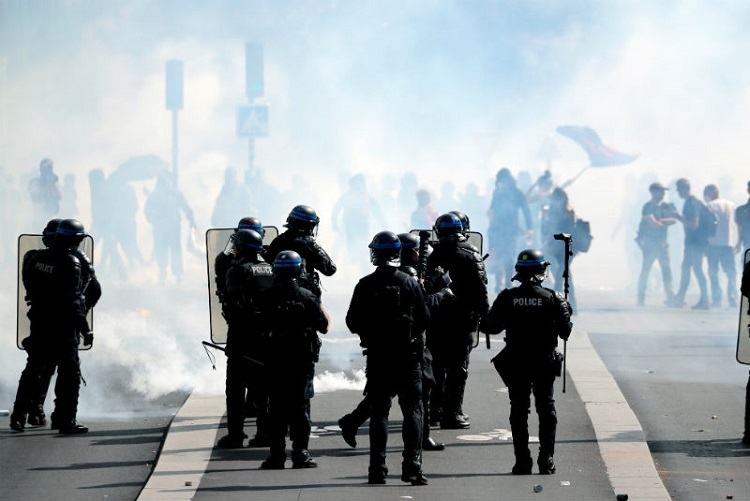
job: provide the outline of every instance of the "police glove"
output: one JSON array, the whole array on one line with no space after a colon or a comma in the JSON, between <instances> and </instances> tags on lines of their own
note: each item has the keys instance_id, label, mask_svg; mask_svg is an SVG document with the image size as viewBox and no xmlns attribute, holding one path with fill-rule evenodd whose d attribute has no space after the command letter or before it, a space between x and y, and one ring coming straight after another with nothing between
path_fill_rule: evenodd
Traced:
<instances>
[{"instance_id":1,"label":"police glove","mask_svg":"<svg viewBox=\"0 0 750 501\"><path fill-rule=\"evenodd\" d=\"M94 335L93 331L89 331L86 333L82 334L83 342L84 346L92 346L93 343Z\"/></svg>"}]
</instances>

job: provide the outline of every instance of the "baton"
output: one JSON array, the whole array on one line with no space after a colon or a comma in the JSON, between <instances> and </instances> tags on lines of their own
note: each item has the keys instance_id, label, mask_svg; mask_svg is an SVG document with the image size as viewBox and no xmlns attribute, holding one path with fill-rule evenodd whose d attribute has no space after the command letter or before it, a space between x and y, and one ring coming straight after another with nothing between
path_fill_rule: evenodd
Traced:
<instances>
[{"instance_id":1,"label":"baton","mask_svg":"<svg viewBox=\"0 0 750 501\"><path fill-rule=\"evenodd\" d=\"M491 344L490 335L489 333L485 333L486 347L488 350L491 349ZM487 260L490 256L490 255L491 254L487 253L483 256L482 255L482 260L483 262Z\"/></svg>"},{"instance_id":2,"label":"baton","mask_svg":"<svg viewBox=\"0 0 750 501\"><path fill-rule=\"evenodd\" d=\"M226 353L226 348L222 346L206 341L202 341L203 345L219 350ZM262 367L265 364L246 355L242 354L241 356L245 359L249 361Z\"/></svg>"},{"instance_id":3,"label":"baton","mask_svg":"<svg viewBox=\"0 0 750 501\"><path fill-rule=\"evenodd\" d=\"M569 284L569 259L571 254L572 236L566 233L553 234L553 239L564 241L565 251L564 268L563 272L564 286L564 295L566 302L568 302ZM567 354L567 339L564 340L563 355L563 380L562 393L566 393L566 376Z\"/></svg>"}]
</instances>

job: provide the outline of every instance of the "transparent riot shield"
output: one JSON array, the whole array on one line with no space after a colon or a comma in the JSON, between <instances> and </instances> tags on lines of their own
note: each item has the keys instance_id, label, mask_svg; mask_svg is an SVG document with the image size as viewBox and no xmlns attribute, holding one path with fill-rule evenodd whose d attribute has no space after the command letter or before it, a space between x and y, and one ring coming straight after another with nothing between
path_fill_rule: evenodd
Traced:
<instances>
[{"instance_id":1,"label":"transparent riot shield","mask_svg":"<svg viewBox=\"0 0 750 501\"><path fill-rule=\"evenodd\" d=\"M29 308L26 302L26 290L22 280L22 268L24 257L29 251L34 251L46 248L42 240L42 235L32 234L21 234L18 239L17 287L17 347L24 350L22 342L30 335L30 322L27 315ZM93 264L94 259L94 242L91 236L87 235L82 241L78 248L82 253L86 255ZM93 308L87 313L87 319L92 332L94 328L93 317ZM91 345L84 345L82 339L79 345L79 350L87 350L91 348Z\"/></svg>"},{"instance_id":2,"label":"transparent riot shield","mask_svg":"<svg viewBox=\"0 0 750 501\"><path fill-rule=\"evenodd\" d=\"M737 361L742 364L750 364L750 300L743 295L740 295L739 329L738 330L737 357ZM750 248L745 251L743 263L747 264L750 260Z\"/></svg>"},{"instance_id":3,"label":"transparent riot shield","mask_svg":"<svg viewBox=\"0 0 750 501\"><path fill-rule=\"evenodd\" d=\"M215 265L216 257L227 250L231 235L235 232L234 228L212 228L206 231L206 246L207 268L211 338L212 342L218 344L225 344L227 340L227 324L222 314L222 310L216 286L216 276ZM278 236L279 230L273 226L264 226L263 246L266 246Z\"/></svg>"},{"instance_id":4,"label":"transparent riot shield","mask_svg":"<svg viewBox=\"0 0 750 501\"><path fill-rule=\"evenodd\" d=\"M479 250L480 255L484 258L482 253L483 247L483 238L482 234L478 232L470 231L467 236L467 241ZM429 241L431 245L438 240L436 232L434 230L427 230L431 232L430 233ZM419 236L420 232L425 230L416 229L412 229L409 233Z\"/></svg>"}]
</instances>

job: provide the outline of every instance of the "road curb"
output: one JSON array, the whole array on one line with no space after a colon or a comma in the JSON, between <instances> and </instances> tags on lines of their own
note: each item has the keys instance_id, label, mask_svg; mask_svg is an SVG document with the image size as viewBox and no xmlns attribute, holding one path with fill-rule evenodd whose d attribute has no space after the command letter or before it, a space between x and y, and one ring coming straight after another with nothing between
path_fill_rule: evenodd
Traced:
<instances>
[{"instance_id":1,"label":"road curb","mask_svg":"<svg viewBox=\"0 0 750 501\"><path fill-rule=\"evenodd\" d=\"M641 501L671 501L672 499L658 474L639 421L625 399L617 384L591 343L587 332L575 331L571 337L567 349L570 362L567 366L568 372L582 400L593 427L602 459L606 466L609 479L615 494L627 494L629 498Z\"/></svg>"}]
</instances>

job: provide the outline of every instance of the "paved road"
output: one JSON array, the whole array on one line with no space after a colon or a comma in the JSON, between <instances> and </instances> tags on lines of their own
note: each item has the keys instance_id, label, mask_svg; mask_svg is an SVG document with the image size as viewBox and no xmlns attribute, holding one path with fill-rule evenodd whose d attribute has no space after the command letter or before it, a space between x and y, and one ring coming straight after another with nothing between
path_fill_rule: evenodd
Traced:
<instances>
[{"instance_id":1,"label":"paved road","mask_svg":"<svg viewBox=\"0 0 750 501\"><path fill-rule=\"evenodd\" d=\"M682 501L717 499L747 499L750 491L750 449L739 442L743 429L745 385L748 377L748 367L735 361L737 337L738 313L737 309L719 308L708 311L672 310L655 305L640 309L623 305L627 299L619 296L598 294L591 297L592 308L578 322L579 327L587 330L596 349L617 381L629 404L638 416L661 477L673 498Z\"/></svg>"}]
</instances>

